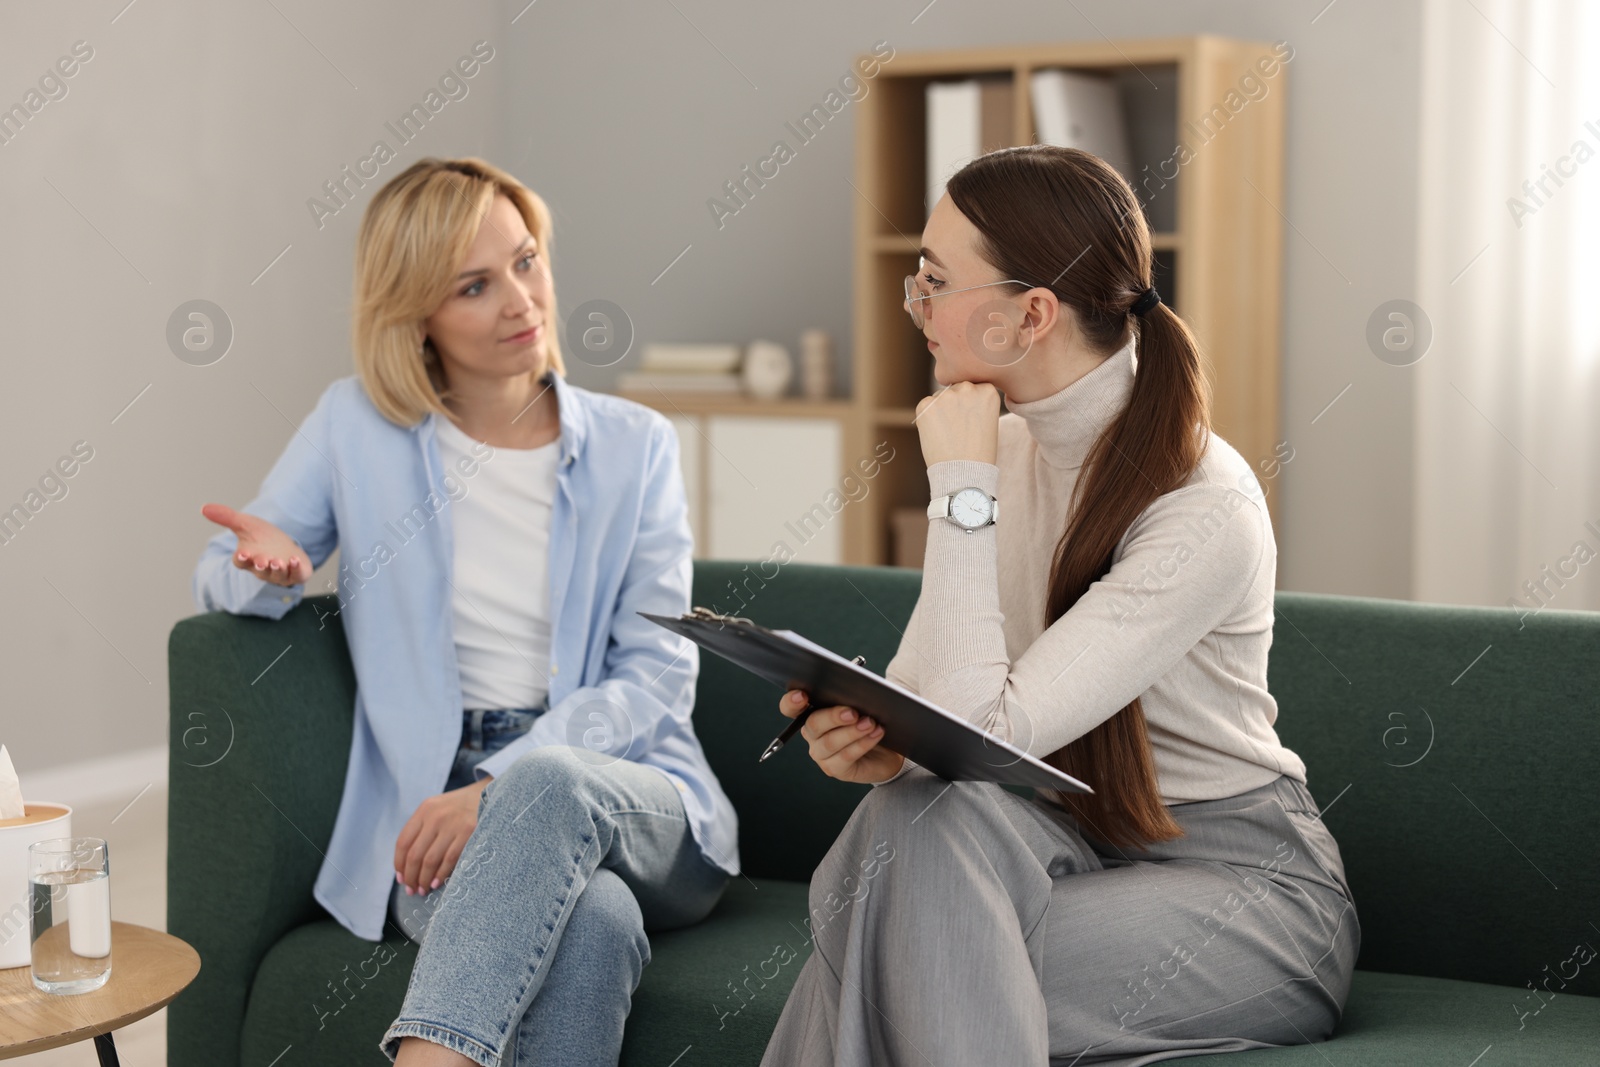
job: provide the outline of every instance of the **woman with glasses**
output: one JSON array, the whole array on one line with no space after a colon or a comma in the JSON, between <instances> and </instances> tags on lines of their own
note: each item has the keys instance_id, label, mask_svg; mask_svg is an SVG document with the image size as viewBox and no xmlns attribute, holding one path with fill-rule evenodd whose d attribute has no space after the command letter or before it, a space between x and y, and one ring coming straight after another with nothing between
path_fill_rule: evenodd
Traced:
<instances>
[{"instance_id":1,"label":"woman with glasses","mask_svg":"<svg viewBox=\"0 0 1600 1067\"><path fill-rule=\"evenodd\" d=\"M879 744L884 731L863 710L819 707L801 728L814 760L829 777L873 785L810 881L812 947L761 1062L767 1067L890 1064L1126 1064L1327 1039L1343 1011L1361 935L1338 848L1308 788L1305 764L1275 734L1276 703L1266 687L1277 555L1267 508L1248 461L1210 430L1202 356L1189 329L1153 288L1149 230L1130 186L1110 165L1080 150L1035 145L985 154L953 175L924 228L918 274L905 280L905 307L930 347L941 392L918 404L916 420L929 477L929 532L920 594L887 677L1089 784L1093 793L1022 796L991 783L947 782ZM808 706L797 690L779 705L792 718Z\"/></svg>"},{"instance_id":2,"label":"woman with glasses","mask_svg":"<svg viewBox=\"0 0 1600 1067\"><path fill-rule=\"evenodd\" d=\"M343 795L314 895L354 935L373 942L400 931L421 944L404 1003L379 1048L399 1065L616 1063L632 994L651 955L645 931L686 926L707 916L738 867L736 817L691 727L698 647L639 616L641 612L675 615L689 610L692 543L675 433L666 418L638 404L568 385L559 348L547 205L509 174L482 161L422 159L374 194L358 233L353 341L358 374L329 385L251 502L240 511L212 503L203 513L226 528L209 542L193 578L200 607L279 619L299 602L311 572L340 548L339 619L355 672L354 734ZM295 670L293 649L274 670Z\"/></svg>"}]
</instances>

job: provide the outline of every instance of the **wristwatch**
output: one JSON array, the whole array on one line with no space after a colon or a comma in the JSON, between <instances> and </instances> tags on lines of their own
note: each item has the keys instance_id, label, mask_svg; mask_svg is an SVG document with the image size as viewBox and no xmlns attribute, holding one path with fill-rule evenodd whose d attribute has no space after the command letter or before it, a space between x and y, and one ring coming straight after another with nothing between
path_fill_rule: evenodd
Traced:
<instances>
[{"instance_id":1,"label":"wristwatch","mask_svg":"<svg viewBox=\"0 0 1600 1067\"><path fill-rule=\"evenodd\" d=\"M995 524L997 520L998 501L977 487L966 487L952 494L936 498L930 503L927 514L930 519L944 518L970 533L983 527Z\"/></svg>"}]
</instances>

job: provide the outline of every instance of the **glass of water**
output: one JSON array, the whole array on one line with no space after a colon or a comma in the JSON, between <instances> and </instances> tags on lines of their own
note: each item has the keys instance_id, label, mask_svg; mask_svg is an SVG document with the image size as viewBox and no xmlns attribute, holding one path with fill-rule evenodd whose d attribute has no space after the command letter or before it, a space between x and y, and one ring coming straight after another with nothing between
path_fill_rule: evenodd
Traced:
<instances>
[{"instance_id":1,"label":"glass of water","mask_svg":"<svg viewBox=\"0 0 1600 1067\"><path fill-rule=\"evenodd\" d=\"M104 839L89 837L44 839L29 846L29 876L31 907L31 964L33 984L42 991L60 994L79 994L103 987L111 973L111 922L107 844Z\"/></svg>"}]
</instances>

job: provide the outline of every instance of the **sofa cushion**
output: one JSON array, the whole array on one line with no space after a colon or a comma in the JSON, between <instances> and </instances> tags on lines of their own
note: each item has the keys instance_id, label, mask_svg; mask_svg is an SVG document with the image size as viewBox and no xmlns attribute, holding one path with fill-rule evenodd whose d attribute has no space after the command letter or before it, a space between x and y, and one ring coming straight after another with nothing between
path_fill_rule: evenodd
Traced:
<instances>
[{"instance_id":1,"label":"sofa cushion","mask_svg":"<svg viewBox=\"0 0 1600 1067\"><path fill-rule=\"evenodd\" d=\"M806 928L808 886L803 883L735 878L709 920L697 927L652 935L652 961L646 968L629 1018L621 1063L627 1067L662 1067L692 1046L677 1067L693 1064L758 1064L798 973L812 951Z\"/></svg>"},{"instance_id":2,"label":"sofa cushion","mask_svg":"<svg viewBox=\"0 0 1600 1067\"><path fill-rule=\"evenodd\" d=\"M802 883L736 878L711 916L696 927L651 935L652 958L636 991L621 1062L625 1067L757 1064L810 947L805 931L807 887ZM1341 1067L1389 1067L1394 1064L1465 1067L1490 1048L1484 1066L1594 1064L1600 1043L1600 998L1557 996L1534 1015L1518 1016L1540 1004L1527 989L1357 970L1345 1012L1331 1044L1252 1051L1241 1064L1336 1062ZM376 1044L399 1010L416 954L415 946L394 939L377 945L356 938L330 919L298 927L271 949L255 979L243 1029L244 1067L266 1067L292 1045L297 1063L386 1064Z\"/></svg>"},{"instance_id":3,"label":"sofa cushion","mask_svg":"<svg viewBox=\"0 0 1600 1067\"><path fill-rule=\"evenodd\" d=\"M1280 708L1277 733L1308 765L1309 785L1340 848L1362 928L1361 969L1475 981L1519 988L1572 958L1578 941L1600 945L1593 902L1600 898L1600 831L1592 814L1600 807L1600 778L1592 766L1599 747L1600 613L1551 610L1523 621L1514 610L1279 592L1268 679ZM1573 971L1567 993L1600 996L1599 962Z\"/></svg>"},{"instance_id":4,"label":"sofa cushion","mask_svg":"<svg viewBox=\"0 0 1600 1067\"><path fill-rule=\"evenodd\" d=\"M389 1062L378 1049L379 1040L398 1013L417 954L417 945L392 933L379 944L358 938L329 917L293 929L268 950L251 985L240 1039L242 1067L268 1067L292 1047L293 1051L279 1063L384 1065Z\"/></svg>"},{"instance_id":5,"label":"sofa cushion","mask_svg":"<svg viewBox=\"0 0 1600 1067\"><path fill-rule=\"evenodd\" d=\"M1357 970L1342 1018L1330 1042L1238 1053L1240 1067L1285 1063L1336 1065L1340 1067L1559 1067L1595 1064L1600 1058L1600 998L1557 995L1539 1014L1520 1019L1517 1010L1530 1010L1539 1003L1526 989L1479 983Z\"/></svg>"},{"instance_id":6,"label":"sofa cushion","mask_svg":"<svg viewBox=\"0 0 1600 1067\"><path fill-rule=\"evenodd\" d=\"M630 1015L621 1063L659 1067L693 1046L680 1065L757 1063L810 946L806 936L807 884L766 880L734 878L710 918L692 928L651 934L652 961L646 966ZM328 917L296 928L270 948L252 983L242 1034L243 1067L267 1067L291 1045L295 1052L282 1063L387 1064L377 1044L400 1009L417 952L416 946L398 937L377 944L358 939Z\"/></svg>"}]
</instances>

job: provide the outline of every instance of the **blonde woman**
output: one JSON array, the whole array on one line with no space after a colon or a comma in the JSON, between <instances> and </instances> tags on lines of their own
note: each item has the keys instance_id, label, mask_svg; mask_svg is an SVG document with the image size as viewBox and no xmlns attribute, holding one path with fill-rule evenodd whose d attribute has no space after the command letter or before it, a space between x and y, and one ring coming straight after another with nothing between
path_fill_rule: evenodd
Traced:
<instances>
[{"instance_id":1,"label":"blonde woman","mask_svg":"<svg viewBox=\"0 0 1600 1067\"><path fill-rule=\"evenodd\" d=\"M832 778L874 784L811 879L811 913L824 919L764 1055L764 1067L866 1067L879 1064L1122 1065L1327 1039L1344 1008L1361 934L1338 848L1308 787L1305 763L1278 739L1266 672L1273 633L1276 549L1269 516L1249 462L1211 430L1201 354L1187 326L1154 289L1150 237L1134 192L1111 166L1082 150L1033 145L985 154L953 175L924 228L918 274L905 279L905 307L930 346L941 391L916 410L931 495L923 587L886 676L1090 784L1095 793L1019 796L991 783L947 782L880 745L883 729L849 707L815 709L802 729L814 761ZM787 693L780 709L793 718L807 706L803 693ZM829 905L848 892L848 911Z\"/></svg>"},{"instance_id":2,"label":"blonde woman","mask_svg":"<svg viewBox=\"0 0 1600 1067\"><path fill-rule=\"evenodd\" d=\"M378 941L387 923L422 943L404 1004L379 1047L399 1065L616 1062L633 991L650 956L646 931L694 924L711 911L738 865L736 815L706 761L690 721L699 662L696 647L638 616L689 609L692 546L675 433L665 418L647 408L565 382L550 256L551 218L543 201L504 171L471 159L418 161L374 194L358 233L353 340L358 374L329 385L251 502L240 511L212 503L203 514L227 528L209 541L193 580L202 608L278 618L296 605L313 570L341 547L340 613L357 680L354 733L344 794L314 896L356 936Z\"/></svg>"}]
</instances>

